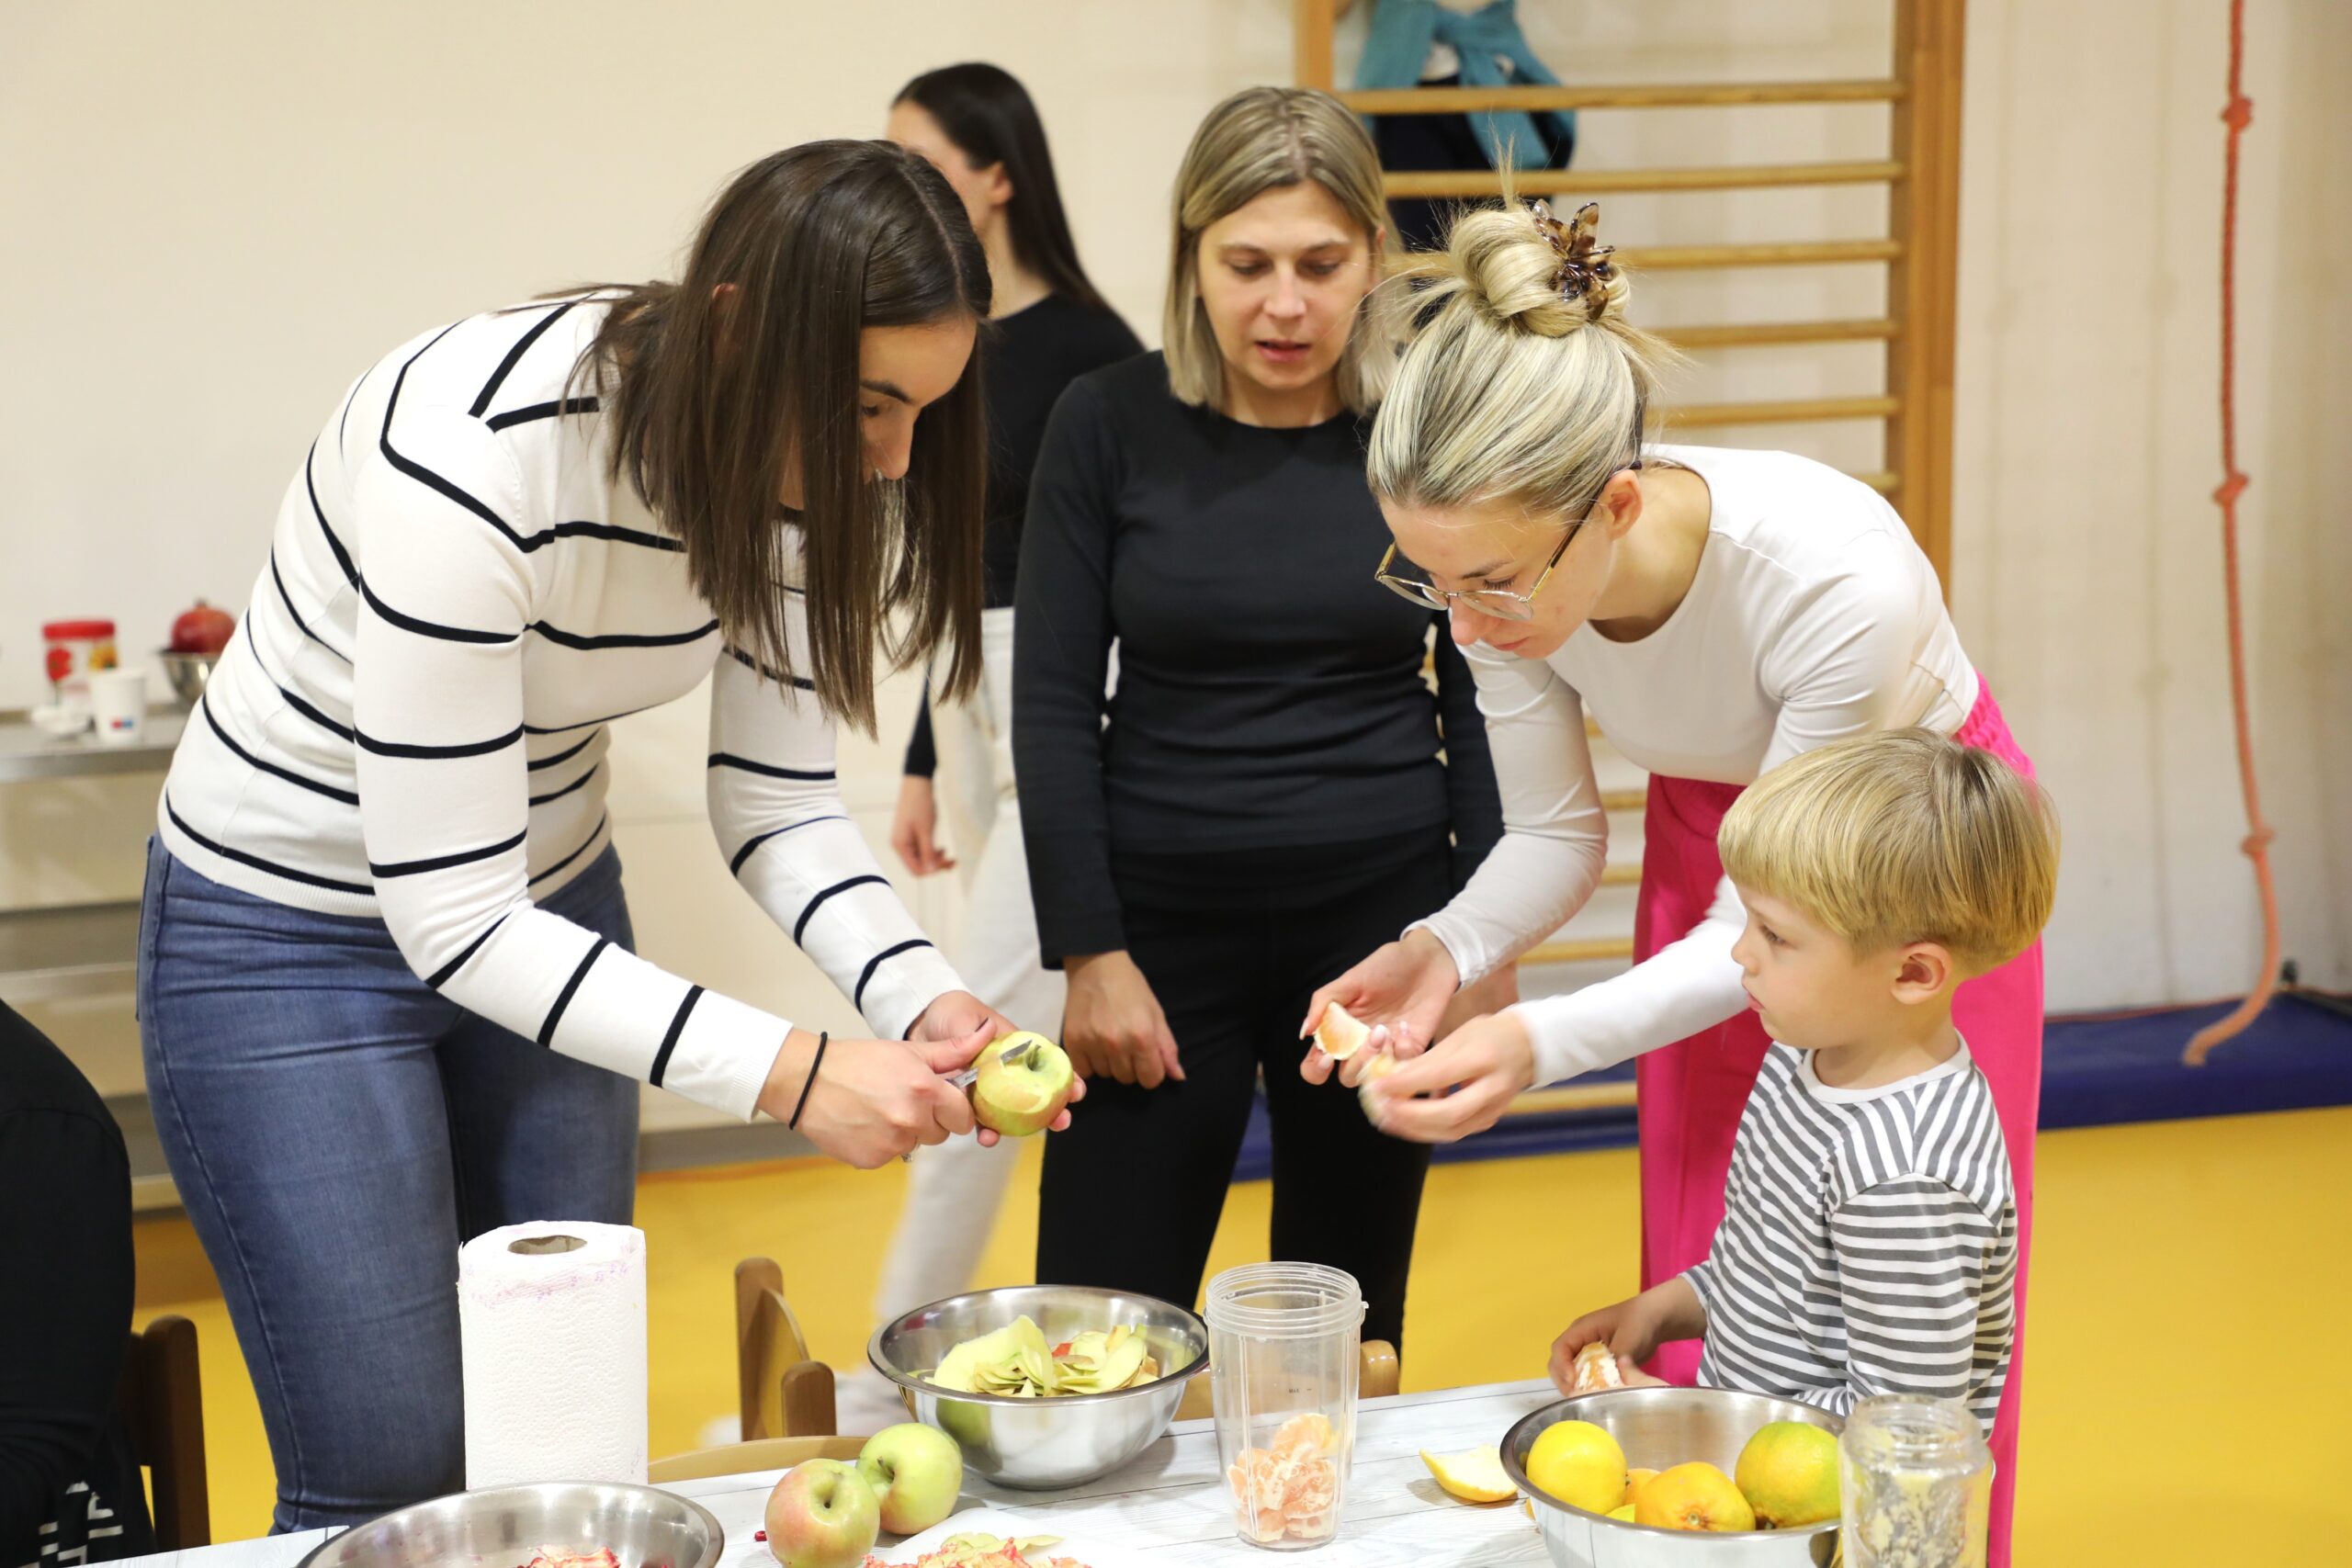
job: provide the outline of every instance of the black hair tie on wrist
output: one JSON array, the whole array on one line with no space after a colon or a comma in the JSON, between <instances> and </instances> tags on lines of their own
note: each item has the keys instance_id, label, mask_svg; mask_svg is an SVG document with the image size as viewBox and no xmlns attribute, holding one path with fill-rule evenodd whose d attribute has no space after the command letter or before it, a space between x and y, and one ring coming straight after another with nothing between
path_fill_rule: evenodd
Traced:
<instances>
[{"instance_id":1,"label":"black hair tie on wrist","mask_svg":"<svg viewBox=\"0 0 2352 1568\"><path fill-rule=\"evenodd\" d=\"M814 1055L810 1069L794 1111L786 1124L788 1130L795 1130L813 1089L829 1041L829 1033L820 1030L819 1044Z\"/></svg>"}]
</instances>

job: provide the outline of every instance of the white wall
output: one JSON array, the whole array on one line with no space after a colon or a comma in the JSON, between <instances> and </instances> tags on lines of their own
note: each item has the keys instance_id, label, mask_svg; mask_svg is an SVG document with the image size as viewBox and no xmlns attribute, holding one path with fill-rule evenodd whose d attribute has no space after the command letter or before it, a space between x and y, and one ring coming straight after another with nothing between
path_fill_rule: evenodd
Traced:
<instances>
[{"instance_id":1,"label":"white wall","mask_svg":"<svg viewBox=\"0 0 2352 1568\"><path fill-rule=\"evenodd\" d=\"M1155 0L1089 5L936 0L882 5L423 2L392 7L228 0L210 6L0 0L0 707L36 698L40 620L110 613L137 649L196 594L242 606L281 489L345 383L389 345L428 323L570 281L660 273L725 174L773 147L820 134L873 134L890 92L914 70L978 55L1020 73L1044 107L1086 260L1136 330L1156 340L1168 176L1198 114L1230 89L1290 75L1288 8L1278 0ZM1979 0L1972 6L1963 190L1954 602L1965 638L2061 798L2070 838L2052 953L2052 1004L2073 1008L2198 997L2242 987L2256 947L2226 726L2213 487L2212 222L2218 201L2223 0ZM2347 797L2346 544L2320 501L2345 491L2346 205L2352 9L2330 0L2256 0L2240 357L2258 728L2294 953L2312 979L2352 985L2352 850L2334 804ZM847 1012L727 882L701 823L700 710L691 705L625 726L614 803L646 948L704 979L831 1022ZM1570 80L1877 74L1886 59L1884 12L1854 0L1525 0L1531 35ZM0 905L129 894L148 794L116 784L0 790ZM1588 116L1587 165L1868 156L1883 138L1883 107ZM1603 232L1619 241L1832 237L1877 231L1884 195L1863 189L1611 198ZM1871 312L1883 307L1876 268L1657 276L1639 285L1639 308L1660 322ZM1753 350L1692 378L1692 400L1873 389L1876 349ZM1880 467L1874 426L1733 431L1860 468ZM845 748L844 790L878 831L896 777L891 745ZM901 735L910 693L889 691L885 735Z\"/></svg>"}]
</instances>

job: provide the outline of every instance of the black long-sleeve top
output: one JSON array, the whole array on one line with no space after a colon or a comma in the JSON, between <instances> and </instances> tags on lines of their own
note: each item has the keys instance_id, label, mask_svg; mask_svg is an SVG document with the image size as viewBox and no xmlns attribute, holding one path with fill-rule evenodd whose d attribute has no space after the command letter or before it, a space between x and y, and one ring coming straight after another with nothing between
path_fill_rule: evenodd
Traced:
<instances>
[{"instance_id":1,"label":"black long-sleeve top","mask_svg":"<svg viewBox=\"0 0 2352 1568\"><path fill-rule=\"evenodd\" d=\"M1053 294L991 323L982 367L990 452L984 500L984 604L992 608L1012 605L1030 482L1050 412L1074 378L1139 354L1142 345L1121 318L1107 310L1095 310L1058 294ZM927 686L903 767L906 773L929 777L935 772L935 750Z\"/></svg>"},{"instance_id":2,"label":"black long-sleeve top","mask_svg":"<svg viewBox=\"0 0 2352 1568\"><path fill-rule=\"evenodd\" d=\"M116 1402L133 1310L134 1272L129 1161L121 1134L99 1096L58 1048L5 1004L0 1004L0 1564L73 1563L135 1555L155 1550L139 1472Z\"/></svg>"},{"instance_id":3,"label":"black long-sleeve top","mask_svg":"<svg viewBox=\"0 0 2352 1568\"><path fill-rule=\"evenodd\" d=\"M1018 580L1012 746L1042 950L1046 962L1126 946L1112 865L1114 853L1192 853L1338 844L1451 827L1457 887L1501 834L1498 797L1468 667L1438 624L1435 694L1422 675L1435 615L1378 586L1372 575L1389 537L1363 478L1363 423L1349 414L1306 428L1258 428L1176 400L1157 352L1078 378L1057 404L1034 472ZM1103 696L1113 641L1118 644L1117 691Z\"/></svg>"}]
</instances>

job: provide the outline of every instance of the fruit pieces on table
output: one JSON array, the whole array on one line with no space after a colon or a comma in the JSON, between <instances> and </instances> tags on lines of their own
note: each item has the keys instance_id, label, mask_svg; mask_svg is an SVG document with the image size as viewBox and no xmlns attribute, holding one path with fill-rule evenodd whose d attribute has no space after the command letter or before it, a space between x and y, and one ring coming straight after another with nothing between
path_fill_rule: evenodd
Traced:
<instances>
[{"instance_id":1,"label":"fruit pieces on table","mask_svg":"<svg viewBox=\"0 0 2352 1568\"><path fill-rule=\"evenodd\" d=\"M1329 1419L1317 1412L1293 1416L1277 1430L1269 1449L1244 1449L1228 1472L1242 1534L1261 1543L1327 1538L1336 1530L1339 1434Z\"/></svg>"},{"instance_id":2,"label":"fruit pieces on table","mask_svg":"<svg viewBox=\"0 0 2352 1568\"><path fill-rule=\"evenodd\" d=\"M1442 1489L1454 1497L1477 1504L1508 1501L1517 1495L1517 1488L1503 1470L1498 1445L1487 1446L1442 1454L1420 1450L1420 1457Z\"/></svg>"},{"instance_id":3,"label":"fruit pieces on table","mask_svg":"<svg viewBox=\"0 0 2352 1568\"><path fill-rule=\"evenodd\" d=\"M1047 1555L1048 1551L1062 1540L1056 1536L1025 1537L1009 1540L985 1532L967 1532L949 1537L939 1548L918 1558L913 1568L1087 1568L1076 1559ZM876 1556L866 1559L866 1568L894 1568Z\"/></svg>"},{"instance_id":4,"label":"fruit pieces on table","mask_svg":"<svg viewBox=\"0 0 2352 1568\"><path fill-rule=\"evenodd\" d=\"M1585 1346L1577 1354L1573 1363L1570 1393L1579 1394L1600 1390L1624 1387L1625 1383L1613 1353L1605 1342L1595 1341Z\"/></svg>"},{"instance_id":5,"label":"fruit pieces on table","mask_svg":"<svg viewBox=\"0 0 2352 1568\"><path fill-rule=\"evenodd\" d=\"M870 1551L880 1533L879 1505L873 1490L852 1463L820 1458L804 1462L781 1477L766 1504L765 1520L768 1551L784 1568L855 1568Z\"/></svg>"},{"instance_id":6,"label":"fruit pieces on table","mask_svg":"<svg viewBox=\"0 0 2352 1568\"><path fill-rule=\"evenodd\" d=\"M1607 1430L1590 1422L1574 1420L1556 1423L1540 1433L1529 1452L1524 1467L1531 1483L1552 1497L1573 1507L1603 1516L1622 1504L1626 1495L1629 1472L1622 1447Z\"/></svg>"},{"instance_id":7,"label":"fruit pieces on table","mask_svg":"<svg viewBox=\"0 0 2352 1568\"><path fill-rule=\"evenodd\" d=\"M882 1428L865 1442L856 1463L857 1472L876 1495L881 1528L895 1536L915 1535L942 1522L955 1511L964 1475L962 1450L953 1438L933 1427L916 1423L901 1423Z\"/></svg>"},{"instance_id":8,"label":"fruit pieces on table","mask_svg":"<svg viewBox=\"0 0 2352 1568\"><path fill-rule=\"evenodd\" d=\"M1840 1512L1838 1438L1825 1428L1803 1422L1773 1422L1758 1429L1745 1445L1735 1465L1735 1482L1753 1510L1760 1529L1799 1529L1837 1518Z\"/></svg>"},{"instance_id":9,"label":"fruit pieces on table","mask_svg":"<svg viewBox=\"0 0 2352 1568\"><path fill-rule=\"evenodd\" d=\"M1635 1502L1635 1522L1645 1526L1681 1530L1717 1532L1748 1531L1758 1528L1754 1511L1731 1479L1712 1464L1694 1462L1671 1467L1646 1483Z\"/></svg>"},{"instance_id":10,"label":"fruit pieces on table","mask_svg":"<svg viewBox=\"0 0 2352 1568\"><path fill-rule=\"evenodd\" d=\"M1069 1099L1075 1077L1069 1059L1058 1045L1033 1032L1018 1032L985 1046L974 1062L977 1074L969 1093L978 1122L1006 1137L1027 1136L1045 1130L1061 1111ZM1003 1059L1016 1046L1024 1048L1012 1063Z\"/></svg>"},{"instance_id":11,"label":"fruit pieces on table","mask_svg":"<svg viewBox=\"0 0 2352 1568\"><path fill-rule=\"evenodd\" d=\"M1161 1374L1158 1362L1147 1350L1140 1328L1121 1325L1109 1330L1083 1332L1059 1347L1050 1346L1034 1320L1023 1314L1006 1327L954 1346L935 1371L922 1374L927 1382L948 1391L1019 1397L1035 1397L1110 1392L1154 1381Z\"/></svg>"}]
</instances>

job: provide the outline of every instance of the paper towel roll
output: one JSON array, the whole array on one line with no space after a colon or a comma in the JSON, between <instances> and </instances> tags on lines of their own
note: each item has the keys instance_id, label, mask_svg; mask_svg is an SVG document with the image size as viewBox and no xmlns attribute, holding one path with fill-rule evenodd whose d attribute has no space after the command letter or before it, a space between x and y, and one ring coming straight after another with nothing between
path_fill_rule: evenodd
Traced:
<instances>
[{"instance_id":1,"label":"paper towel roll","mask_svg":"<svg viewBox=\"0 0 2352 1568\"><path fill-rule=\"evenodd\" d=\"M644 1236L634 1227L577 1222L537 1222L496 1228L463 1245L458 1260L469 1488L545 1482L646 1483L648 1460L648 1374Z\"/></svg>"}]
</instances>

